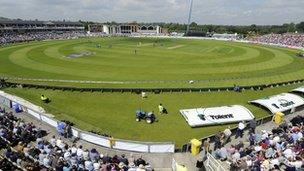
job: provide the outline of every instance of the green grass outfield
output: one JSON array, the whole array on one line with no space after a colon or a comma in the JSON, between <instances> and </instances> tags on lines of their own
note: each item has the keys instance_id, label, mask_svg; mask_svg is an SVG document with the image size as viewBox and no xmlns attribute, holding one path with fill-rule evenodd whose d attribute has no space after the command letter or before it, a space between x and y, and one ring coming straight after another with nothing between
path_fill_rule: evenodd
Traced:
<instances>
[{"instance_id":1,"label":"green grass outfield","mask_svg":"<svg viewBox=\"0 0 304 171\"><path fill-rule=\"evenodd\" d=\"M151 87L215 87L232 86L233 84L246 85L260 84L280 82L300 79L304 79L304 60L295 56L297 51L284 48L229 42L210 40L157 39L133 38L87 38L83 39L47 41L22 44L0 48L0 76L5 77L20 77L27 80L10 80L18 82L54 85L84 87L138 87L142 88ZM58 82L58 80L75 80L106 81L98 84L85 84L66 82ZM90 52L91 56L85 56L77 58L67 58L70 54L81 53L83 52ZM51 83L44 80L36 81L31 79L53 79ZM193 85L188 84L189 79L197 81ZM101 44L101 49L95 46Z\"/></svg>"},{"instance_id":2,"label":"green grass outfield","mask_svg":"<svg viewBox=\"0 0 304 171\"><path fill-rule=\"evenodd\" d=\"M17 95L34 103L45 108L50 113L54 114L57 119L64 119L69 120L75 123L77 127L86 130L97 130L111 135L116 138L145 141L174 141L178 147L187 142L193 138L200 138L217 132L224 129L228 126L212 126L197 128L191 128L179 112L180 109L184 109L202 107L209 107L238 104L243 105L250 109L257 118L260 118L269 115L267 111L254 106L247 103L248 101L279 93L286 92L303 84L288 85L290 86L265 89L262 91L255 91L249 90L241 93L229 92L215 92L193 93L176 93L148 94L148 99L142 99L139 95L128 93L102 93L57 91L38 89L31 89L11 88L5 89L6 92ZM135 120L135 111L140 108L149 111L153 110L157 113L157 107L159 103L163 103L170 113L164 116L157 115L159 122L150 125L143 122L137 123ZM40 98L41 93L46 95L53 101L49 104L45 104L41 103Z\"/></svg>"},{"instance_id":3,"label":"green grass outfield","mask_svg":"<svg viewBox=\"0 0 304 171\"><path fill-rule=\"evenodd\" d=\"M297 50L267 46L209 40L156 39L134 38L84 38L86 39L48 41L14 45L0 48L0 77L23 78L23 80L9 79L16 82L63 86L88 87L103 87L114 88L118 87L133 88L202 87L226 87L234 84L243 85L251 85L281 82L295 80L304 78L304 60L296 56ZM77 127L86 130L94 130L109 134L116 138L145 141L175 141L178 147L194 138L200 138L224 129L228 125L222 126L213 126L197 128L190 128L180 113L179 109L203 107L211 107L238 104L248 107L258 119L268 115L267 111L248 104L247 101L288 91L304 84L296 84L288 86L268 89L261 91L246 91L242 93L228 92L178 93L148 94L148 99L141 99L139 95L128 93L101 93L58 91L35 89L10 88L4 90L10 93L15 94L43 107L50 113L54 114L56 118L69 120L75 123ZM135 123L135 111L140 108L149 111L157 111L158 103L163 103L170 113L165 116L158 116L159 122L149 125L143 122ZM40 102L40 94L44 94L51 98L52 102L46 105ZM92 55L76 58L67 58L72 54L78 54L89 51ZM97 83L60 82L59 80L98 81ZM195 80L195 84L188 84L188 80ZM95 46L100 44L100 48Z\"/></svg>"}]
</instances>

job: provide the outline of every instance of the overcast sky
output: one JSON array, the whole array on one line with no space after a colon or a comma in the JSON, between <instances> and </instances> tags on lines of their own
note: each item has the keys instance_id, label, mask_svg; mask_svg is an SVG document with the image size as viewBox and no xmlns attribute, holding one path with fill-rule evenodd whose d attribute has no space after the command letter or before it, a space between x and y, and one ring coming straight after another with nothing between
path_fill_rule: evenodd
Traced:
<instances>
[{"instance_id":1,"label":"overcast sky","mask_svg":"<svg viewBox=\"0 0 304 171\"><path fill-rule=\"evenodd\" d=\"M31 19L50 20L63 20L63 19L76 21L81 20L87 20L99 22L113 21L122 22L129 22L133 21L144 22L173 22L186 23L190 0L0 0L0 16L11 18ZM304 0L194 0L194 4L192 21L202 24L216 24L237 25L260 24L278 24L304 21Z\"/></svg>"}]
</instances>

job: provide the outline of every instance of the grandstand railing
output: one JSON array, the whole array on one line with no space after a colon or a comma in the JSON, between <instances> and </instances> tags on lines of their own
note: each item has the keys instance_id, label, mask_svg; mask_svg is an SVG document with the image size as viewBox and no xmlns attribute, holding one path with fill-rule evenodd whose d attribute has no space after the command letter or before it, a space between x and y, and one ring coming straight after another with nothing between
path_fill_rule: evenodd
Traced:
<instances>
[{"instance_id":1,"label":"grandstand railing","mask_svg":"<svg viewBox=\"0 0 304 171\"><path fill-rule=\"evenodd\" d=\"M27 170L23 168L16 163L12 161L8 158L1 154L0 153L0 158L5 159L18 169L22 171L27 171ZM2 171L2 169L0 169L0 171Z\"/></svg>"},{"instance_id":2,"label":"grandstand railing","mask_svg":"<svg viewBox=\"0 0 304 171\"><path fill-rule=\"evenodd\" d=\"M77 137L78 138L91 143L115 150L120 150L136 152L151 153L173 153L175 150L175 143L171 142L145 142L125 140L118 139L106 137L98 135L72 127L72 133L73 137ZM31 107L36 105L29 105L23 104L21 106L23 111L28 114L37 119L55 128L57 128L59 121L49 116L45 115L45 113L39 112L38 113L37 108L33 109L35 108ZM12 108L12 102L20 104L17 100L13 98L15 96L9 95L9 97L4 95L0 95L0 105L10 108Z\"/></svg>"},{"instance_id":3,"label":"grandstand railing","mask_svg":"<svg viewBox=\"0 0 304 171\"><path fill-rule=\"evenodd\" d=\"M207 153L206 160L204 163L205 167L207 171L228 171L228 169L225 169L220 162L216 159L209 153Z\"/></svg>"}]
</instances>

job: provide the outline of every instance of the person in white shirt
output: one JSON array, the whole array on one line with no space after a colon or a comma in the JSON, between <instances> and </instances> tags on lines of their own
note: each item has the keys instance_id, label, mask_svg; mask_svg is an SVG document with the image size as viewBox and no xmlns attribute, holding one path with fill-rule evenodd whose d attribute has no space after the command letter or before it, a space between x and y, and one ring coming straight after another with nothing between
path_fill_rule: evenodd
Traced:
<instances>
[{"instance_id":1,"label":"person in white shirt","mask_svg":"<svg viewBox=\"0 0 304 171\"><path fill-rule=\"evenodd\" d=\"M18 130L18 127L16 125L13 129L13 133L16 134Z\"/></svg>"},{"instance_id":2,"label":"person in white shirt","mask_svg":"<svg viewBox=\"0 0 304 171\"><path fill-rule=\"evenodd\" d=\"M267 131L263 130L262 131L262 140L264 140L269 137L269 135Z\"/></svg>"},{"instance_id":3,"label":"person in white shirt","mask_svg":"<svg viewBox=\"0 0 304 171\"><path fill-rule=\"evenodd\" d=\"M46 156L47 155L45 151L41 151L41 152L38 156L40 162L43 163L43 161Z\"/></svg>"},{"instance_id":4,"label":"person in white shirt","mask_svg":"<svg viewBox=\"0 0 304 171\"><path fill-rule=\"evenodd\" d=\"M77 150L77 153L76 153L79 158L82 158L83 156L83 152L82 145L80 145Z\"/></svg>"},{"instance_id":5,"label":"person in white shirt","mask_svg":"<svg viewBox=\"0 0 304 171\"><path fill-rule=\"evenodd\" d=\"M235 152L231 157L232 157L232 161L236 163L240 158L240 154L237 149Z\"/></svg>"},{"instance_id":6,"label":"person in white shirt","mask_svg":"<svg viewBox=\"0 0 304 171\"><path fill-rule=\"evenodd\" d=\"M94 170L95 171L99 171L100 169L100 163L96 162L93 164Z\"/></svg>"},{"instance_id":7,"label":"person in white shirt","mask_svg":"<svg viewBox=\"0 0 304 171\"><path fill-rule=\"evenodd\" d=\"M293 158L294 156L294 155L293 151L289 148L287 148L287 149L283 151L284 156L287 158Z\"/></svg>"},{"instance_id":8,"label":"person in white shirt","mask_svg":"<svg viewBox=\"0 0 304 171\"><path fill-rule=\"evenodd\" d=\"M56 141L56 146L58 146L61 150L65 150L64 147L65 149L65 144L62 140L60 136Z\"/></svg>"},{"instance_id":9,"label":"person in white shirt","mask_svg":"<svg viewBox=\"0 0 304 171\"><path fill-rule=\"evenodd\" d=\"M90 159L89 154L90 154L88 149L86 149L85 151L84 149L83 156L84 161L85 160L89 160Z\"/></svg>"},{"instance_id":10,"label":"person in white shirt","mask_svg":"<svg viewBox=\"0 0 304 171\"><path fill-rule=\"evenodd\" d=\"M161 105L163 104L159 104L158 109L159 107L159 114L163 114L164 112L164 107Z\"/></svg>"},{"instance_id":11,"label":"person in white shirt","mask_svg":"<svg viewBox=\"0 0 304 171\"><path fill-rule=\"evenodd\" d=\"M274 141L273 145L280 142L281 141L279 136L275 136L273 139L273 143Z\"/></svg>"},{"instance_id":12,"label":"person in white shirt","mask_svg":"<svg viewBox=\"0 0 304 171\"><path fill-rule=\"evenodd\" d=\"M258 145L254 147L254 149L257 153L258 152L262 150L262 147Z\"/></svg>"},{"instance_id":13,"label":"person in white shirt","mask_svg":"<svg viewBox=\"0 0 304 171\"><path fill-rule=\"evenodd\" d=\"M43 165L47 167L50 167L51 165L51 161L49 155L45 155L47 156L43 159Z\"/></svg>"},{"instance_id":14,"label":"person in white shirt","mask_svg":"<svg viewBox=\"0 0 304 171\"><path fill-rule=\"evenodd\" d=\"M67 150L64 154L64 158L65 160L69 160L71 156L71 154L69 150Z\"/></svg>"},{"instance_id":15,"label":"person in white shirt","mask_svg":"<svg viewBox=\"0 0 304 171\"><path fill-rule=\"evenodd\" d=\"M253 164L252 160L248 157L244 158L246 159L246 163L248 167L251 167Z\"/></svg>"},{"instance_id":16,"label":"person in white shirt","mask_svg":"<svg viewBox=\"0 0 304 171\"><path fill-rule=\"evenodd\" d=\"M303 135L301 131L299 131L297 135L299 141L300 140L303 138Z\"/></svg>"},{"instance_id":17,"label":"person in white shirt","mask_svg":"<svg viewBox=\"0 0 304 171\"><path fill-rule=\"evenodd\" d=\"M223 131L225 137L224 144L228 143L230 141L230 137L232 133L230 129L230 126Z\"/></svg>"},{"instance_id":18,"label":"person in white shirt","mask_svg":"<svg viewBox=\"0 0 304 171\"><path fill-rule=\"evenodd\" d=\"M38 144L38 143L43 141L43 139L38 137L36 140L37 144Z\"/></svg>"},{"instance_id":19,"label":"person in white shirt","mask_svg":"<svg viewBox=\"0 0 304 171\"><path fill-rule=\"evenodd\" d=\"M59 147L62 142L61 138L59 137L56 141L56 146L58 146Z\"/></svg>"},{"instance_id":20,"label":"person in white shirt","mask_svg":"<svg viewBox=\"0 0 304 171\"><path fill-rule=\"evenodd\" d=\"M56 146L56 139L54 135L50 140L50 144L54 147Z\"/></svg>"},{"instance_id":21,"label":"person in white shirt","mask_svg":"<svg viewBox=\"0 0 304 171\"><path fill-rule=\"evenodd\" d=\"M270 162L270 168L274 168L276 166L274 165L280 166L280 163L278 158L273 158L275 159L271 159Z\"/></svg>"},{"instance_id":22,"label":"person in white shirt","mask_svg":"<svg viewBox=\"0 0 304 171\"><path fill-rule=\"evenodd\" d=\"M301 158L297 156L296 159L296 160L289 161L288 163L292 166L293 166L297 169L299 169L303 168L302 165L304 164Z\"/></svg>"},{"instance_id":23,"label":"person in white shirt","mask_svg":"<svg viewBox=\"0 0 304 171\"><path fill-rule=\"evenodd\" d=\"M243 121L239 123L238 126L238 127L235 138L241 137L242 138L243 137L243 133L245 126L244 121Z\"/></svg>"},{"instance_id":24,"label":"person in white shirt","mask_svg":"<svg viewBox=\"0 0 304 171\"><path fill-rule=\"evenodd\" d=\"M73 144L73 146L71 148L71 154L76 154L77 152L77 148L75 144Z\"/></svg>"},{"instance_id":25,"label":"person in white shirt","mask_svg":"<svg viewBox=\"0 0 304 171\"><path fill-rule=\"evenodd\" d=\"M90 160L88 160L84 162L85 168L85 169L90 171L94 169L93 164Z\"/></svg>"},{"instance_id":26,"label":"person in white shirt","mask_svg":"<svg viewBox=\"0 0 304 171\"><path fill-rule=\"evenodd\" d=\"M51 154L52 153L52 149L51 145L48 145L44 147L44 151L48 154Z\"/></svg>"}]
</instances>

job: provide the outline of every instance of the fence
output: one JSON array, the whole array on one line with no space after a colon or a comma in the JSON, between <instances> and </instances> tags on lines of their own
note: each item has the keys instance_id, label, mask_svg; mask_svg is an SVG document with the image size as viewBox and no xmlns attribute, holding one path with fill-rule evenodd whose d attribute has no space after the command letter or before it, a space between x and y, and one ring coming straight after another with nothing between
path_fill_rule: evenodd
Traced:
<instances>
[{"instance_id":1,"label":"fence","mask_svg":"<svg viewBox=\"0 0 304 171\"><path fill-rule=\"evenodd\" d=\"M121 92L119 93L128 92L134 93L149 92L157 93L168 92L172 93L177 92L210 92L229 91L233 91L235 87L217 87L195 88L90 88L70 87L58 86L54 86L35 84L18 83L4 80L8 78L4 78L0 79L0 88L5 87L17 87L19 86L25 88L47 89L52 90L72 91L89 92ZM269 84L253 85L244 86L240 86L241 90L262 90L268 88L283 86L289 85L292 84L303 83L304 79L298 79L300 80L295 80L283 82Z\"/></svg>"},{"instance_id":2,"label":"fence","mask_svg":"<svg viewBox=\"0 0 304 171\"><path fill-rule=\"evenodd\" d=\"M73 137L76 137L88 142L105 147L117 150L122 150L135 152L156 153L173 153L175 149L175 144L172 142L143 142L115 139L98 135L78 129L79 128L72 127L72 133ZM13 104L19 104L24 112L41 121L57 129L58 121L51 117L46 115L44 112L38 111L39 107L36 106L18 97L0 91L0 105L3 105L7 107L12 108Z\"/></svg>"},{"instance_id":3,"label":"fence","mask_svg":"<svg viewBox=\"0 0 304 171\"><path fill-rule=\"evenodd\" d=\"M207 153L207 158L205 162L204 162L206 170L209 171L226 171L230 169L225 169L220 162L213 157L210 153Z\"/></svg>"}]
</instances>

